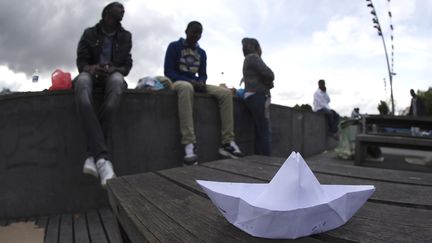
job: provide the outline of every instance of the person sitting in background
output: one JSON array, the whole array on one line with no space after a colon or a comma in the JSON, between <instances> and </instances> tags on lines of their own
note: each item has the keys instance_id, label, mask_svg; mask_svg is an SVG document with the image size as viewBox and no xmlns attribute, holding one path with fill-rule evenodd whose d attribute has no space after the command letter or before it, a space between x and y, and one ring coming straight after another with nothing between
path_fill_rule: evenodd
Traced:
<instances>
[{"instance_id":1,"label":"person sitting in background","mask_svg":"<svg viewBox=\"0 0 432 243\"><path fill-rule=\"evenodd\" d=\"M359 112L359 108L357 107L355 108L354 108L351 114L351 118L354 119L361 119L362 117L360 113Z\"/></svg>"},{"instance_id":2,"label":"person sitting in background","mask_svg":"<svg viewBox=\"0 0 432 243\"><path fill-rule=\"evenodd\" d=\"M202 24L196 21L192 21L187 26L185 31L186 35L186 39L182 38L169 44L165 55L164 72L165 76L171 79L173 83L173 89L177 92L178 100L178 108L181 137L181 142L185 147L184 163L187 165L197 164L196 138L194 129L193 116L193 101L195 92L200 92L207 93L216 98L218 102L221 121L221 140L222 145L219 149L219 154L226 157L233 158L237 158L243 156L234 139L233 97L231 91L225 88L206 84L207 76L206 70L207 60L206 52L198 45L203 29Z\"/></svg>"},{"instance_id":3,"label":"person sitting in background","mask_svg":"<svg viewBox=\"0 0 432 243\"><path fill-rule=\"evenodd\" d=\"M264 62L261 57L262 51L258 41L252 38L245 38L242 40L243 52L245 57L243 65L243 78L242 80L245 84L245 92L243 96L246 106L251 113L254 120L255 130L255 154L269 156L271 152L271 138L270 115L270 89L273 88L274 73Z\"/></svg>"},{"instance_id":4,"label":"person sitting in background","mask_svg":"<svg viewBox=\"0 0 432 243\"><path fill-rule=\"evenodd\" d=\"M338 139L338 126L340 118L339 114L330 108L329 104L330 102L330 98L326 91L325 80L321 79L318 82L318 90L314 93L314 97L313 104L315 113L316 112L325 114L326 119L328 124L328 129L329 135L333 136L336 139Z\"/></svg>"}]
</instances>

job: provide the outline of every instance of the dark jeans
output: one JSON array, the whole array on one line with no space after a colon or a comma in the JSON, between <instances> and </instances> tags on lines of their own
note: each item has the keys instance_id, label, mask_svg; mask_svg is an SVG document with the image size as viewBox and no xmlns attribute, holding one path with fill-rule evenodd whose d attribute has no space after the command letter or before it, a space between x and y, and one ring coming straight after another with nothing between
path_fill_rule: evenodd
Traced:
<instances>
[{"instance_id":1,"label":"dark jeans","mask_svg":"<svg viewBox=\"0 0 432 243\"><path fill-rule=\"evenodd\" d=\"M254 120L255 128L255 154L261 155L265 155L269 156L271 153L271 136L270 117L269 112L270 99L269 95L264 94L260 93L255 94L250 96L245 99L245 103L247 107L251 113Z\"/></svg>"},{"instance_id":2,"label":"dark jeans","mask_svg":"<svg viewBox=\"0 0 432 243\"><path fill-rule=\"evenodd\" d=\"M121 100L122 95L127 86L125 82L122 74L116 72L112 74L104 80L96 80L93 76L85 72L81 72L74 82L74 96L79 118L81 121L85 134L87 145L87 150L88 156L93 156L97 160L101 158L109 159L109 156L107 144L107 139L111 131L114 114L118 108ZM97 114L93 105L93 89L97 85L104 89L104 100Z\"/></svg>"},{"instance_id":3,"label":"dark jeans","mask_svg":"<svg viewBox=\"0 0 432 243\"><path fill-rule=\"evenodd\" d=\"M331 133L336 133L338 130L338 126L340 119L340 117L338 113L333 110L323 108L317 111L317 112L325 114L328 126L328 131Z\"/></svg>"}]
</instances>

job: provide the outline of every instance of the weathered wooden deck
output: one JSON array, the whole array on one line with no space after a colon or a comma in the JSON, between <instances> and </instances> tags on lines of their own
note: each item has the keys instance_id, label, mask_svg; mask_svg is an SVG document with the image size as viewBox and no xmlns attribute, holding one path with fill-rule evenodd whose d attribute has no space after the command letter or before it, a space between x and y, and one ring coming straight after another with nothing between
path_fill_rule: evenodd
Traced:
<instances>
[{"instance_id":1,"label":"weathered wooden deck","mask_svg":"<svg viewBox=\"0 0 432 243\"><path fill-rule=\"evenodd\" d=\"M0 220L0 226L4 226L18 222L34 222L39 227L45 230L44 242L47 243L122 243L123 241L121 235L119 226L115 216L110 208L103 208L96 210L91 210L86 212L71 214L54 215L24 219L4 220Z\"/></svg>"},{"instance_id":2,"label":"weathered wooden deck","mask_svg":"<svg viewBox=\"0 0 432 243\"><path fill-rule=\"evenodd\" d=\"M189 167L184 167L117 178L109 182L109 196L112 207L126 233L132 242L172 242L176 241L191 242L199 241L220 242L267 242L268 240L253 237L239 230L224 219L195 181L196 179L239 182L269 182L286 158L250 156L239 160L222 160ZM298 239L292 242L432 242L432 174L426 173L354 166L352 161L342 161L333 159L331 154L327 153L305 159L308 164L322 184L346 184L375 185L376 191L364 206L344 225L336 229L320 234Z\"/></svg>"}]
</instances>

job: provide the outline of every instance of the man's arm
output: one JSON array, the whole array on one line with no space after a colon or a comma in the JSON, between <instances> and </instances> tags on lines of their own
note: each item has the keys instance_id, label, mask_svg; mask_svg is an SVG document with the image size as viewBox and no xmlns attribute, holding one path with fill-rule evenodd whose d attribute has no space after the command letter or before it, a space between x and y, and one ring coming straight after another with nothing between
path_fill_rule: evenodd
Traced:
<instances>
[{"instance_id":1,"label":"man's arm","mask_svg":"<svg viewBox=\"0 0 432 243\"><path fill-rule=\"evenodd\" d=\"M90 47L87 41L86 41L88 33L89 29L85 30L80 39L78 44L77 51L77 57L76 62L78 70L80 73L84 71L88 72L92 71L90 69L90 63L89 63L91 58Z\"/></svg>"},{"instance_id":2,"label":"man's arm","mask_svg":"<svg viewBox=\"0 0 432 243\"><path fill-rule=\"evenodd\" d=\"M178 72L178 62L180 57L175 47L175 43L173 42L174 43L170 43L167 49L164 62L164 75L169 78L174 82L179 80L192 82L190 81L194 81L192 80Z\"/></svg>"},{"instance_id":3,"label":"man's arm","mask_svg":"<svg viewBox=\"0 0 432 243\"><path fill-rule=\"evenodd\" d=\"M107 72L110 74L116 72L118 72L125 76L127 76L129 73L132 67L133 63L131 52L132 46L132 35L129 31L125 31L123 32L123 36L124 37L119 40L123 43L118 43L122 48L122 52L123 52L127 53L125 58L120 66L110 65L108 68Z\"/></svg>"},{"instance_id":4,"label":"man's arm","mask_svg":"<svg viewBox=\"0 0 432 243\"><path fill-rule=\"evenodd\" d=\"M206 67L206 63L207 59L206 53L203 49L200 57L201 61L200 66L198 72L198 82L203 83L205 84L207 79Z\"/></svg>"}]
</instances>

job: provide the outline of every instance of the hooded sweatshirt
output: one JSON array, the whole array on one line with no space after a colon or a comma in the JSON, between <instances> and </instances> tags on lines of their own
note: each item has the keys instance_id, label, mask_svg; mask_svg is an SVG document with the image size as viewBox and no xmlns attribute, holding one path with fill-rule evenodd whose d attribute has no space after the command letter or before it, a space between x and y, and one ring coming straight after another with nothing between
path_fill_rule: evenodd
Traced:
<instances>
[{"instance_id":1,"label":"hooded sweatshirt","mask_svg":"<svg viewBox=\"0 0 432 243\"><path fill-rule=\"evenodd\" d=\"M254 39L250 38L244 38L242 41L243 46L243 50L245 57L243 67L243 82L245 82L245 92L254 93L261 93L270 94L270 89L273 88L274 74L272 70L267 66L261 58L261 50L258 41Z\"/></svg>"}]
</instances>

